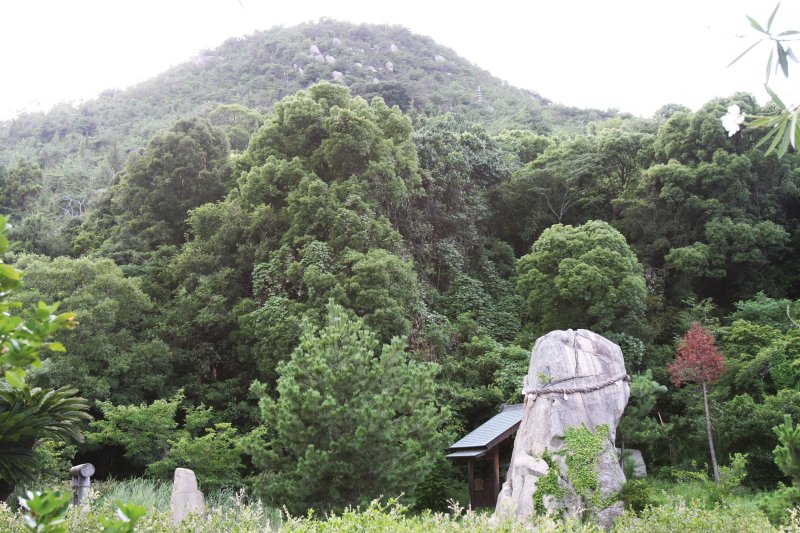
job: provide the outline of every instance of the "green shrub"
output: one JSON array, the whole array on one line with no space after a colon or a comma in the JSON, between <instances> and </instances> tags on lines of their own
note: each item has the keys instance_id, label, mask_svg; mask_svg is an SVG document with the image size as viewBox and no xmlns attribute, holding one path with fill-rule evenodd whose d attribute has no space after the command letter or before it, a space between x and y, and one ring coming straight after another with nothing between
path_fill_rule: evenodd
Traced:
<instances>
[{"instance_id":1,"label":"green shrub","mask_svg":"<svg viewBox=\"0 0 800 533\"><path fill-rule=\"evenodd\" d=\"M701 469L697 468L696 462L692 461L693 470L685 470L674 468L668 470L670 474L678 483L674 488L682 490L681 495L688 500L712 509L716 505L722 503L724 499L741 489L741 484L747 474L747 454L736 453L729 457L729 465L719 465L719 484L715 483L706 472L707 466Z\"/></svg>"},{"instance_id":2,"label":"green shrub","mask_svg":"<svg viewBox=\"0 0 800 533\"><path fill-rule=\"evenodd\" d=\"M675 499L668 505L647 507L637 516L629 512L617 519L612 530L616 533L638 533L643 531L691 533L763 533L775 530L763 513L744 506L736 505L717 506L709 509L701 506L687 505L682 499Z\"/></svg>"},{"instance_id":3,"label":"green shrub","mask_svg":"<svg viewBox=\"0 0 800 533\"><path fill-rule=\"evenodd\" d=\"M240 488L243 484L241 473L244 469L237 431L228 423L219 423L206 430L206 434L201 437L193 438L189 435L183 435L177 440L169 442L170 447L164 458L147 466L146 473L161 479L170 479L175 469L180 467L192 469L196 475L202 492L216 492L223 488Z\"/></svg>"},{"instance_id":4,"label":"green shrub","mask_svg":"<svg viewBox=\"0 0 800 533\"><path fill-rule=\"evenodd\" d=\"M429 510L435 512L447 512L450 500L468 501L468 494L462 478L456 466L450 461L441 456L436 461L421 484L417 486L413 494L414 509L420 511Z\"/></svg>"},{"instance_id":5,"label":"green shrub","mask_svg":"<svg viewBox=\"0 0 800 533\"><path fill-rule=\"evenodd\" d=\"M765 513L773 524L778 525L786 523L790 516L790 511L797 508L800 503L800 490L793 486L786 486L780 483L777 490L763 495L758 499L758 508Z\"/></svg>"},{"instance_id":6,"label":"green shrub","mask_svg":"<svg viewBox=\"0 0 800 533\"><path fill-rule=\"evenodd\" d=\"M626 482L621 491L621 496L626 508L638 514L645 510L646 506L654 505L654 497L653 490L649 482L643 478L633 479Z\"/></svg>"},{"instance_id":7,"label":"green shrub","mask_svg":"<svg viewBox=\"0 0 800 533\"><path fill-rule=\"evenodd\" d=\"M72 461L77 451L77 446L61 441L49 439L43 439L36 443L33 451L37 458L39 466L39 470L37 484L49 484L56 483L63 480L68 477L67 472L72 465Z\"/></svg>"}]
</instances>

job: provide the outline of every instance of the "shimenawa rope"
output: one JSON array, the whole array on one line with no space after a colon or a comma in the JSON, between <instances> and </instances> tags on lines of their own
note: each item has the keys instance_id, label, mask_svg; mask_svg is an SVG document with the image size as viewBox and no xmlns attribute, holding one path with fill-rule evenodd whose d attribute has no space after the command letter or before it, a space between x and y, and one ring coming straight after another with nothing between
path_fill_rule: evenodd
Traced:
<instances>
[{"instance_id":1,"label":"shimenawa rope","mask_svg":"<svg viewBox=\"0 0 800 533\"><path fill-rule=\"evenodd\" d=\"M580 387L561 387L545 388L532 389L528 387L528 376L526 375L524 381L523 394L527 400L529 398L534 401L539 395L556 394L560 394L569 395L567 394L594 392L611 385L621 380L630 382L631 377L626 373L622 373L604 381Z\"/></svg>"}]
</instances>

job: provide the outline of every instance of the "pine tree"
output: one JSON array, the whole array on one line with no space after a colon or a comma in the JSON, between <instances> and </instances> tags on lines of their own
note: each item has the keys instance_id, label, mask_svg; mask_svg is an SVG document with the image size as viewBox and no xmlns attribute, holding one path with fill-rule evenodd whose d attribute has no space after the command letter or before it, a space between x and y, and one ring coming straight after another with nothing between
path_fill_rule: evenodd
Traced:
<instances>
[{"instance_id":1,"label":"pine tree","mask_svg":"<svg viewBox=\"0 0 800 533\"><path fill-rule=\"evenodd\" d=\"M344 308L331 302L327 306L327 324L318 330L305 320L300 343L288 360L280 365L276 400L267 396L264 385L255 382L254 389L262 395L260 405L263 424L250 438L246 445L255 465L263 470L255 487L272 505L286 505L291 512L301 513L310 508L328 511L365 503L377 497L410 494L424 478L446 437L439 431L445 415L434 403L434 366L408 359L405 340L397 337L381 348L375 334L359 319L352 318Z\"/></svg>"},{"instance_id":2,"label":"pine tree","mask_svg":"<svg viewBox=\"0 0 800 533\"><path fill-rule=\"evenodd\" d=\"M778 437L780 443L773 451L775 462L784 474L791 478L797 489L800 490L800 425L793 426L791 415L784 415L784 424L773 427L773 430Z\"/></svg>"}]
</instances>

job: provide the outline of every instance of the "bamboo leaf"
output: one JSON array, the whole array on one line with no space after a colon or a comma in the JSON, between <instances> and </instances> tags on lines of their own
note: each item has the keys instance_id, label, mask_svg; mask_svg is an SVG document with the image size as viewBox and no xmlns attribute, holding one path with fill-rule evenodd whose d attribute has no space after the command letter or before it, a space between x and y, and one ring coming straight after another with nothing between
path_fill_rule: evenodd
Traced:
<instances>
[{"instance_id":1,"label":"bamboo leaf","mask_svg":"<svg viewBox=\"0 0 800 533\"><path fill-rule=\"evenodd\" d=\"M747 18L750 22L752 27L758 31L762 33L767 33L761 26L757 21L748 15L746 15Z\"/></svg>"},{"instance_id":2,"label":"bamboo leaf","mask_svg":"<svg viewBox=\"0 0 800 533\"><path fill-rule=\"evenodd\" d=\"M757 148L761 146L770 140L777 132L776 128L772 128L766 133L764 135L756 144L755 147Z\"/></svg>"},{"instance_id":3,"label":"bamboo leaf","mask_svg":"<svg viewBox=\"0 0 800 533\"><path fill-rule=\"evenodd\" d=\"M772 12L768 20L767 27L767 32L769 32L775 16L779 8L780 4L780 2L778 2Z\"/></svg>"},{"instance_id":4,"label":"bamboo leaf","mask_svg":"<svg viewBox=\"0 0 800 533\"><path fill-rule=\"evenodd\" d=\"M773 90L772 91L766 83L765 86L764 84L765 89L771 97L773 101L783 109L787 109L787 107Z\"/></svg>"},{"instance_id":5,"label":"bamboo leaf","mask_svg":"<svg viewBox=\"0 0 800 533\"><path fill-rule=\"evenodd\" d=\"M788 62L787 55L781 43L779 41L776 46L778 53L778 63L780 67L783 72L784 76L788 78ZM777 72L777 66L776 69Z\"/></svg>"},{"instance_id":6,"label":"bamboo leaf","mask_svg":"<svg viewBox=\"0 0 800 533\"><path fill-rule=\"evenodd\" d=\"M727 65L729 67L736 63L738 61L745 55L761 42L760 40L754 43L750 46L743 52Z\"/></svg>"},{"instance_id":7,"label":"bamboo leaf","mask_svg":"<svg viewBox=\"0 0 800 533\"><path fill-rule=\"evenodd\" d=\"M780 122L781 118L780 116L762 116L754 118L751 122L750 121L747 125L748 128L754 128L752 129L771 127Z\"/></svg>"},{"instance_id":8,"label":"bamboo leaf","mask_svg":"<svg viewBox=\"0 0 800 533\"><path fill-rule=\"evenodd\" d=\"M788 122L788 116L787 120L783 121L775 134L774 139L770 146L766 152L766 155L768 155L776 148L778 144L781 140L787 124Z\"/></svg>"},{"instance_id":9,"label":"bamboo leaf","mask_svg":"<svg viewBox=\"0 0 800 533\"><path fill-rule=\"evenodd\" d=\"M768 82L770 78L771 74L773 56L774 52L774 50L770 50L770 52L767 63L766 68L766 81Z\"/></svg>"},{"instance_id":10,"label":"bamboo leaf","mask_svg":"<svg viewBox=\"0 0 800 533\"><path fill-rule=\"evenodd\" d=\"M787 127L784 132L781 136L781 140L778 149L778 158L782 157L786 152L790 143L792 128Z\"/></svg>"}]
</instances>

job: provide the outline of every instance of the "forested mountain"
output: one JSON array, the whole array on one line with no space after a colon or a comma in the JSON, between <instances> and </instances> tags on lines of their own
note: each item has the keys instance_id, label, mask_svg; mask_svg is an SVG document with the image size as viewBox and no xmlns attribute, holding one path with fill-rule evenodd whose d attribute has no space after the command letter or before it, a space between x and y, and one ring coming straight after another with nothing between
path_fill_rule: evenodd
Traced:
<instances>
[{"instance_id":1,"label":"forested mountain","mask_svg":"<svg viewBox=\"0 0 800 533\"><path fill-rule=\"evenodd\" d=\"M321 22L234 40L141 86L47 114L24 116L5 126L5 153L29 157L0 169L3 208L17 221L15 262L26 274L22 302L61 301L82 323L63 335L67 353L53 353L34 379L51 387L73 384L92 402L97 418L80 453L106 472L163 474L171 464L194 467L209 484L239 486L245 475L268 502L302 513L307 506L340 509L402 487L421 506L442 506L459 479L440 453L450 438L489 418L503 402L516 402L534 339L551 329L590 328L622 346L634 393L619 439L644 450L651 471L666 471L708 461L702 401L690 386L666 388L678 341L696 321L715 336L728 368L710 392L720 462L735 453L749 453L748 483L768 488L783 478L771 457L777 440L771 430L785 415L800 416L800 332L794 319L800 311L800 155L767 156L750 129L728 137L719 119L733 102L750 114L770 114L745 93L712 100L696 112L670 103L649 120L564 109L499 82L447 51L405 29ZM66 195L101 188L85 209ZM107 169L84 183L86 169ZM70 213L62 219L53 215L54 206ZM194 464L190 450L205 450Z\"/></svg>"},{"instance_id":2,"label":"forested mountain","mask_svg":"<svg viewBox=\"0 0 800 533\"><path fill-rule=\"evenodd\" d=\"M181 118L196 116L210 118L213 124L227 127L234 149L244 150L249 136L280 99L324 79L338 83L367 99L380 94L389 105L398 105L405 113L433 115L452 112L485 125L490 132L518 126L540 132L580 130L588 121L610 116L614 113L557 106L537 94L512 87L431 40L397 26L356 25L329 20L287 28L278 27L243 38L232 38L216 49L204 51L189 62L177 66L152 79L125 90L111 90L77 106L61 104L46 113L26 113L13 120L0 123L0 166L11 167L21 158L37 163L43 171L45 202L52 211L78 215L96 199L97 191L107 187L115 173L121 170L129 153L140 150L155 133L162 131Z\"/></svg>"}]
</instances>

